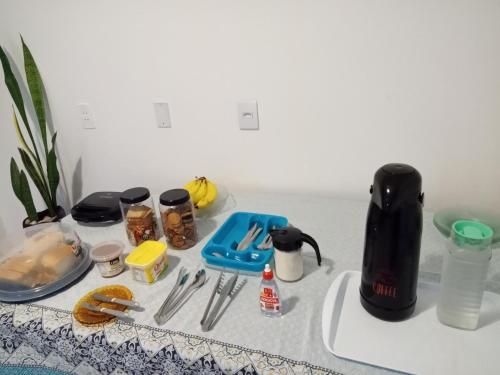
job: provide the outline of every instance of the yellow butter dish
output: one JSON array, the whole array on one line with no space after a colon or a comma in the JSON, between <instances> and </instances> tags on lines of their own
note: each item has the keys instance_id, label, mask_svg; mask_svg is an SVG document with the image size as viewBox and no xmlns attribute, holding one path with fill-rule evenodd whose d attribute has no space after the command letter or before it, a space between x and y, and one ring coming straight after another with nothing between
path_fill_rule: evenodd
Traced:
<instances>
[{"instance_id":1,"label":"yellow butter dish","mask_svg":"<svg viewBox=\"0 0 500 375\"><path fill-rule=\"evenodd\" d=\"M166 268L168 264L167 255L166 253L167 245L158 241L148 240L137 247L126 257L125 262L130 268L132 275L135 280L150 283L156 281L160 275Z\"/></svg>"}]
</instances>

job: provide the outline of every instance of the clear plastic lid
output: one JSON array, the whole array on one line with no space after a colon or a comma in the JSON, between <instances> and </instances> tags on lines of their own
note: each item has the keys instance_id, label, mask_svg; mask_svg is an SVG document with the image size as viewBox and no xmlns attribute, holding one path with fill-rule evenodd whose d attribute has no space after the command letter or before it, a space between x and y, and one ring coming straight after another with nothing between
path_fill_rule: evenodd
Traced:
<instances>
[{"instance_id":1,"label":"clear plastic lid","mask_svg":"<svg viewBox=\"0 0 500 375\"><path fill-rule=\"evenodd\" d=\"M91 261L86 247L71 227L60 223L50 223L33 226L17 233L7 236L0 244L0 300L9 302L30 300L42 297L52 293L66 286L78 278L89 268Z\"/></svg>"},{"instance_id":2,"label":"clear plastic lid","mask_svg":"<svg viewBox=\"0 0 500 375\"><path fill-rule=\"evenodd\" d=\"M489 211L465 207L456 207L442 210L435 214L433 220L435 226L446 238L450 238L453 229L453 224L458 221L470 221L479 222L488 226L493 232L491 238L491 244L492 248L496 248L500 247L500 214Z\"/></svg>"}]
</instances>

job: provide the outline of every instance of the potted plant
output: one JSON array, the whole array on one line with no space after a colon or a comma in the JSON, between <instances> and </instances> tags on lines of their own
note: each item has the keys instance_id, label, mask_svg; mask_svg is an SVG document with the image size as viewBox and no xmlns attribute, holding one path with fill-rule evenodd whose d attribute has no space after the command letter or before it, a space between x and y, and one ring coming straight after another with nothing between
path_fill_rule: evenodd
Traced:
<instances>
[{"instance_id":1,"label":"potted plant","mask_svg":"<svg viewBox=\"0 0 500 375\"><path fill-rule=\"evenodd\" d=\"M33 132L27 117L24 100L17 80L11 68L10 63L4 51L0 45L0 59L2 64L6 86L13 100L13 121L19 143L18 149L22 163L27 173L19 168L14 158L11 158L10 167L11 182L15 195L23 205L28 216L23 222L23 228L43 222L57 221L65 215L64 209L57 204L56 193L60 178L57 163L57 158L55 150L56 132L51 137L46 121L46 111L43 84L37 66L29 49L21 36L24 59L24 65L29 95L37 117L32 121L37 122L41 146L40 152L35 139L38 134ZM27 176L30 177L48 208L38 213L35 207ZM23 130L19 124L16 107L23 126Z\"/></svg>"}]
</instances>

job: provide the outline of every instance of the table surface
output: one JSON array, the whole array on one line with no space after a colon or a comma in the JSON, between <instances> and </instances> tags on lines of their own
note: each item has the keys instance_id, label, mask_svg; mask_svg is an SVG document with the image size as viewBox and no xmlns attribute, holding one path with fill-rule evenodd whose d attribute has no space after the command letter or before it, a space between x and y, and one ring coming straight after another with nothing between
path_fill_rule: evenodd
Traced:
<instances>
[{"instance_id":1,"label":"table surface","mask_svg":"<svg viewBox=\"0 0 500 375\"><path fill-rule=\"evenodd\" d=\"M197 245L187 250L168 250L169 266L163 277L154 284L146 285L133 280L129 271L112 278L103 279L95 266L83 278L69 288L48 298L37 301L34 305L71 311L78 299L92 289L109 284L122 284L130 288L136 299L146 310L141 312L131 311L137 327L156 327L172 332L181 332L191 337L206 338L218 343L227 343L292 360L296 364L306 362L318 370L327 369L346 374L382 374L390 371L353 362L336 357L327 351L323 343L321 326L323 301L329 287L338 274L346 270L360 270L363 250L365 224L368 202L335 199L328 197L296 195L247 193L234 196L235 207L212 218L206 218L198 221L198 229L201 239ZM318 268L313 249L304 244L304 278L293 283L278 282L284 305L284 315L279 318L266 318L260 312L258 302L260 278L246 275L247 283L219 321L211 331L202 333L199 322L219 272L207 268L209 279L206 285L196 292L175 316L162 327L158 327L152 317L168 294L174 284L180 266L186 267L192 272L202 265L201 250L216 230L233 211L259 212L286 216L291 224L314 237L319 244L323 260L322 266ZM442 237L432 224L432 214L425 212L424 217L419 274L437 278L441 269L444 244ZM128 243L123 223L105 227L81 226L68 217L63 221L74 226L83 241L92 244L111 239L118 239L127 243L127 252L132 248ZM494 254L490 268L487 288L500 293L500 257Z\"/></svg>"}]
</instances>

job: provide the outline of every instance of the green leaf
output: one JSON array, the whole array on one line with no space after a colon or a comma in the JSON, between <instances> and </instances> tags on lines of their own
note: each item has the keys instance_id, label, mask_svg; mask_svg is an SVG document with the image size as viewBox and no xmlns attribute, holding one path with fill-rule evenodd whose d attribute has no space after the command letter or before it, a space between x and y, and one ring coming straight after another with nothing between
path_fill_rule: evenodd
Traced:
<instances>
[{"instance_id":1,"label":"green leaf","mask_svg":"<svg viewBox=\"0 0 500 375\"><path fill-rule=\"evenodd\" d=\"M28 47L25 43L21 36L24 58L24 63L27 82L37 117L46 156L48 154L47 137L47 130L45 112L45 107L43 93L43 83L39 71L32 55Z\"/></svg>"},{"instance_id":2,"label":"green leaf","mask_svg":"<svg viewBox=\"0 0 500 375\"><path fill-rule=\"evenodd\" d=\"M22 202L21 186L19 169L16 162L15 162L14 158L11 158L10 165L10 170L12 187L17 198Z\"/></svg>"},{"instance_id":3,"label":"green leaf","mask_svg":"<svg viewBox=\"0 0 500 375\"><path fill-rule=\"evenodd\" d=\"M22 149L23 148L26 151L34 158L35 158L34 154L28 146L23 135L19 125L15 111L13 106L13 120L15 131Z\"/></svg>"},{"instance_id":4,"label":"green leaf","mask_svg":"<svg viewBox=\"0 0 500 375\"><path fill-rule=\"evenodd\" d=\"M54 147L52 147L47 157L47 172L50 191L50 195L52 199L54 206L56 206L56 193L57 189L60 179L60 177L57 166L57 159Z\"/></svg>"},{"instance_id":5,"label":"green leaf","mask_svg":"<svg viewBox=\"0 0 500 375\"><path fill-rule=\"evenodd\" d=\"M4 74L5 83L18 110L24 122L27 124L28 122L25 110L23 98L17 80L12 71L8 58L2 48L0 46L0 59L2 63Z\"/></svg>"},{"instance_id":6,"label":"green leaf","mask_svg":"<svg viewBox=\"0 0 500 375\"><path fill-rule=\"evenodd\" d=\"M55 215L54 206L50 197L50 193L46 187L43 181L43 177L39 174L28 155L25 151L19 148L20 155L24 165L30 177L39 191L41 195L49 210L51 216Z\"/></svg>"},{"instance_id":7,"label":"green leaf","mask_svg":"<svg viewBox=\"0 0 500 375\"><path fill-rule=\"evenodd\" d=\"M21 199L20 199L24 206L27 214L30 220L36 220L38 217L34 204L31 192L27 178L24 172L25 171L21 171L20 176L20 183Z\"/></svg>"},{"instance_id":8,"label":"green leaf","mask_svg":"<svg viewBox=\"0 0 500 375\"><path fill-rule=\"evenodd\" d=\"M23 98L17 80L12 71L9 60L1 46L0 47L0 60L2 64L4 75L5 83L18 110L20 114L24 124L29 136L37 158L39 157L37 149L28 121L25 110Z\"/></svg>"},{"instance_id":9,"label":"green leaf","mask_svg":"<svg viewBox=\"0 0 500 375\"><path fill-rule=\"evenodd\" d=\"M11 158L10 168L11 176L11 180L14 192L16 196L20 201L23 205L30 220L37 220L37 214L36 209L34 205L31 192L27 178L23 170L20 173L17 164L13 158Z\"/></svg>"}]
</instances>

